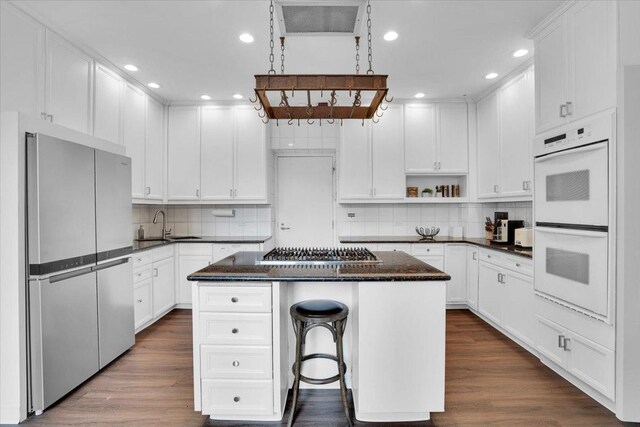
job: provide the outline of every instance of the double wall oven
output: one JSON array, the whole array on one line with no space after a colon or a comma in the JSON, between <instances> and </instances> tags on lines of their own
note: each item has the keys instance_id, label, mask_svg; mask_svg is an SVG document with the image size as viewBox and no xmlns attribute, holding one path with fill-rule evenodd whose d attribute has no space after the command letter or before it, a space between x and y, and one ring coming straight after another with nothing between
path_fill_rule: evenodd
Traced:
<instances>
[{"instance_id":1,"label":"double wall oven","mask_svg":"<svg viewBox=\"0 0 640 427\"><path fill-rule=\"evenodd\" d=\"M612 161L611 150L614 138L615 118L614 113L608 113L551 133L545 134L534 140L535 166L535 256L534 267L536 291L543 296L587 314L608 321L612 319L612 281L610 277L612 207Z\"/></svg>"}]
</instances>

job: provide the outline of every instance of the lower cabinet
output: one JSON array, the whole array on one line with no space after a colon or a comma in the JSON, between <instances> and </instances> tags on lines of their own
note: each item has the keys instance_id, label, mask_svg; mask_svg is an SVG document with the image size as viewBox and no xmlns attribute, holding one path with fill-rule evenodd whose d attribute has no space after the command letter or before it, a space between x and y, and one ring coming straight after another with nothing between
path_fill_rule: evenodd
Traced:
<instances>
[{"instance_id":1,"label":"lower cabinet","mask_svg":"<svg viewBox=\"0 0 640 427\"><path fill-rule=\"evenodd\" d=\"M134 284L134 324L136 332L145 324L153 319L152 283L151 279L149 278Z\"/></svg>"},{"instance_id":2,"label":"lower cabinet","mask_svg":"<svg viewBox=\"0 0 640 427\"><path fill-rule=\"evenodd\" d=\"M466 293L467 305L474 310L478 310L478 299L479 267L479 259L478 248L475 246L467 246L467 253L466 270L467 274Z\"/></svg>"},{"instance_id":3,"label":"lower cabinet","mask_svg":"<svg viewBox=\"0 0 640 427\"><path fill-rule=\"evenodd\" d=\"M152 274L153 296L153 315L156 317L163 314L175 305L174 274L174 259L171 257L158 262L153 262Z\"/></svg>"},{"instance_id":4,"label":"lower cabinet","mask_svg":"<svg viewBox=\"0 0 640 427\"><path fill-rule=\"evenodd\" d=\"M179 264L178 297L178 304L192 304L192 289L193 283L187 280L188 275L201 269L209 265L213 262L211 252L207 255L180 255L179 260Z\"/></svg>"},{"instance_id":5,"label":"lower cabinet","mask_svg":"<svg viewBox=\"0 0 640 427\"><path fill-rule=\"evenodd\" d=\"M503 313L503 318L504 328L509 332L531 347L535 347L535 331L534 298L535 298L532 278L515 272L505 272L506 302Z\"/></svg>"},{"instance_id":6,"label":"lower cabinet","mask_svg":"<svg viewBox=\"0 0 640 427\"><path fill-rule=\"evenodd\" d=\"M447 284L447 304L463 304L466 302L467 276L467 244L445 244L444 271L450 275L451 279Z\"/></svg>"},{"instance_id":7,"label":"lower cabinet","mask_svg":"<svg viewBox=\"0 0 640 427\"><path fill-rule=\"evenodd\" d=\"M503 313L505 302L505 290L501 281L502 269L493 265L481 261L479 268L479 296L478 311L490 320L499 325L502 325Z\"/></svg>"},{"instance_id":8,"label":"lower cabinet","mask_svg":"<svg viewBox=\"0 0 640 427\"><path fill-rule=\"evenodd\" d=\"M580 335L556 323L541 316L535 316L538 334L537 347L540 354L564 369L605 396L613 400L615 395L615 352Z\"/></svg>"},{"instance_id":9,"label":"lower cabinet","mask_svg":"<svg viewBox=\"0 0 640 427\"><path fill-rule=\"evenodd\" d=\"M137 333L152 321L158 319L175 305L174 276L174 267L173 246L169 245L134 254L133 259L134 310L135 328Z\"/></svg>"}]
</instances>

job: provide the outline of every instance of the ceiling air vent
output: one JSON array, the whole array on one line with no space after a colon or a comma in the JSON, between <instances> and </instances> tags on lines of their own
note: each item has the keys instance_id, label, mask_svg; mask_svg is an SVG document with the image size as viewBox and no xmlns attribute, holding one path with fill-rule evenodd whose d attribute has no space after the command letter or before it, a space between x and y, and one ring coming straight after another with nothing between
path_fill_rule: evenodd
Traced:
<instances>
[{"instance_id":1,"label":"ceiling air vent","mask_svg":"<svg viewBox=\"0 0 640 427\"><path fill-rule=\"evenodd\" d=\"M323 35L356 35L360 30L360 23L363 10L363 1L323 2L321 4L309 2L294 2L282 1L277 3L280 25L284 36Z\"/></svg>"}]
</instances>

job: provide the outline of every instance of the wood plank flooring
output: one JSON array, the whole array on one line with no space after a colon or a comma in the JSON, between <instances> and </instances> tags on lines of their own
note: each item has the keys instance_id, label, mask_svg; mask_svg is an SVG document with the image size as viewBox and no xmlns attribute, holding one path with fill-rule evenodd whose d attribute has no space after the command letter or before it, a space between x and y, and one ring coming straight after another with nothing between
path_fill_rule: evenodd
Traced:
<instances>
[{"instance_id":1,"label":"wood plank flooring","mask_svg":"<svg viewBox=\"0 0 640 427\"><path fill-rule=\"evenodd\" d=\"M468 311L450 309L447 313L446 412L433 414L431 422L394 424L412 426L619 426L623 425L613 414L546 367L537 359ZM175 310L136 336L136 346L39 417L32 417L23 424L35 426L104 425L159 426L195 426L286 425L288 410L282 423L253 423L213 422L193 411L191 316L190 310ZM346 422L342 413L339 390L302 390L295 426L345 426ZM355 426L370 426L376 424L356 422Z\"/></svg>"}]
</instances>

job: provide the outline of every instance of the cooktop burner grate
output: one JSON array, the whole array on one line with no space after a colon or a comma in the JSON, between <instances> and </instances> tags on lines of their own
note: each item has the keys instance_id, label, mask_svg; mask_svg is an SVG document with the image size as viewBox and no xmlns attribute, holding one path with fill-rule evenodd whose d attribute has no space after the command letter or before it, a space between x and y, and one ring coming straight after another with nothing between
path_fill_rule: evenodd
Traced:
<instances>
[{"instance_id":1,"label":"cooktop burner grate","mask_svg":"<svg viewBox=\"0 0 640 427\"><path fill-rule=\"evenodd\" d=\"M381 262L372 252L365 248L288 248L275 248L263 256L262 260L257 261L257 265L337 265L354 264L358 265L377 264Z\"/></svg>"}]
</instances>

